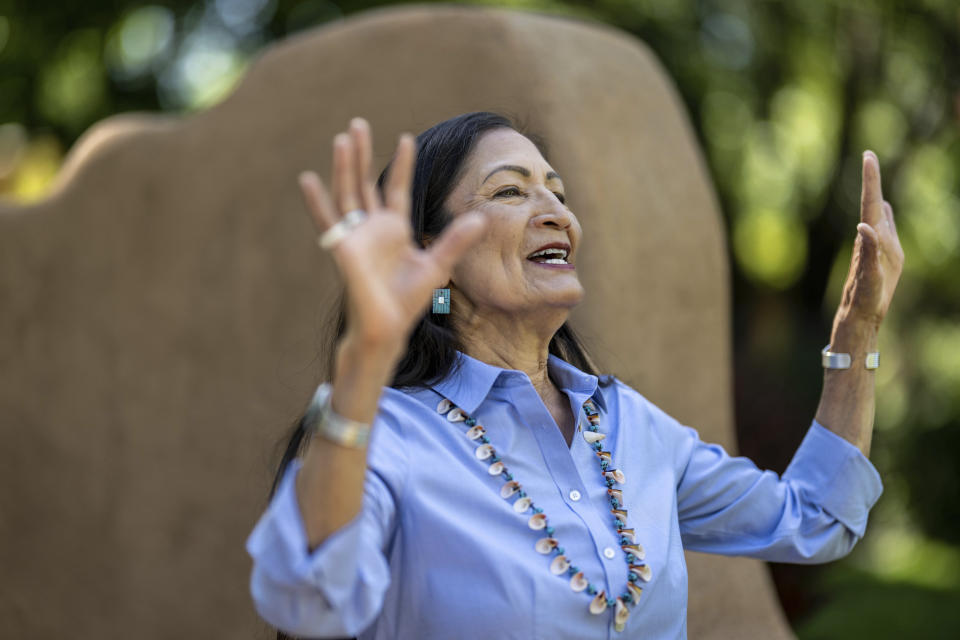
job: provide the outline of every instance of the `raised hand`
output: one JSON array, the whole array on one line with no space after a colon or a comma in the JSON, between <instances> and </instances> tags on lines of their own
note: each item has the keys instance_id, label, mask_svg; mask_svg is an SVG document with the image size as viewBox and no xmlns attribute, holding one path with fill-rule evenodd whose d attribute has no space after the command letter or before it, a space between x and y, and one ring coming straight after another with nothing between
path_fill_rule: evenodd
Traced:
<instances>
[{"instance_id":1,"label":"raised hand","mask_svg":"<svg viewBox=\"0 0 960 640\"><path fill-rule=\"evenodd\" d=\"M878 158L871 150L863 154L863 171L860 218L850 268L843 289L843 294L836 318L836 322L850 322L878 329L888 310L903 267L904 254L898 238L891 204L883 199Z\"/></svg>"},{"instance_id":2,"label":"raised hand","mask_svg":"<svg viewBox=\"0 0 960 640\"><path fill-rule=\"evenodd\" d=\"M348 133L339 133L333 141L332 199L315 172L306 170L298 176L302 192L318 232L323 233L351 210L364 209L369 217L331 249L335 262L345 281L348 301L347 336L363 344L399 350L403 347L414 325L431 302L433 289L446 283L455 264L469 247L481 237L487 221L481 214L468 212L456 217L425 251L414 242L411 218L411 187L415 164L415 138L409 134L402 134L385 185L383 202L371 174L372 138L369 124L363 118L353 118Z\"/></svg>"}]
</instances>

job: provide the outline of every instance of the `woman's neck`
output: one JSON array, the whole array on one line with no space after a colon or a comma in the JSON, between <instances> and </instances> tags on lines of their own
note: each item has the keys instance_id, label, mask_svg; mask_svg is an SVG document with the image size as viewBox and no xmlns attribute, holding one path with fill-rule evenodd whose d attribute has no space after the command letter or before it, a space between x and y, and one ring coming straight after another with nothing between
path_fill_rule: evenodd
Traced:
<instances>
[{"instance_id":1,"label":"woman's neck","mask_svg":"<svg viewBox=\"0 0 960 640\"><path fill-rule=\"evenodd\" d=\"M549 397L556 388L549 377L548 365L549 343L542 349L524 351L511 348L505 349L500 345L491 344L473 340L465 340L466 348L465 353L478 360L501 368L522 371L527 375L534 387L542 397Z\"/></svg>"},{"instance_id":2,"label":"woman's neck","mask_svg":"<svg viewBox=\"0 0 960 640\"><path fill-rule=\"evenodd\" d=\"M552 338L569 316L569 309L562 307L550 307L522 313L480 313L475 308L467 310L461 307L453 319L465 353L478 360L502 368L524 372L546 404L555 401L559 390L550 379L548 370L549 348Z\"/></svg>"}]
</instances>

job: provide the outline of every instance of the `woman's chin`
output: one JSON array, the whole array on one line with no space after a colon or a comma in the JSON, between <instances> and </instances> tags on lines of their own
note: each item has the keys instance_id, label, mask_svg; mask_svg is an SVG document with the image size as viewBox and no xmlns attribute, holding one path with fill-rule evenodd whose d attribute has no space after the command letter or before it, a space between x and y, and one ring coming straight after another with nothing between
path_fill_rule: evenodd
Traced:
<instances>
[{"instance_id":1,"label":"woman's chin","mask_svg":"<svg viewBox=\"0 0 960 640\"><path fill-rule=\"evenodd\" d=\"M583 299L585 295L585 291L578 281L573 285L565 287L558 287L547 295L544 295L543 304L553 307L561 307L572 308L578 305Z\"/></svg>"}]
</instances>

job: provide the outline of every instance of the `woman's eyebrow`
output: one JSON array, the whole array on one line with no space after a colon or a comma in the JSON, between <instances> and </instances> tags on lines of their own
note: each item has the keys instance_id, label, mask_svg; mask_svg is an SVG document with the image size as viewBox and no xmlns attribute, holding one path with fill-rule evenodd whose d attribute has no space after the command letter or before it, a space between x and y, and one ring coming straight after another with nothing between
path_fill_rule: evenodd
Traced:
<instances>
[{"instance_id":1,"label":"woman's eyebrow","mask_svg":"<svg viewBox=\"0 0 960 640\"><path fill-rule=\"evenodd\" d=\"M491 176L500 171L513 171L519 173L525 177L529 178L531 176L531 172L527 169L523 167L515 165L502 165L491 171L481 184L485 183ZM560 176L555 171L551 171L546 174L545 179L548 180L556 178L560 180Z\"/></svg>"}]
</instances>

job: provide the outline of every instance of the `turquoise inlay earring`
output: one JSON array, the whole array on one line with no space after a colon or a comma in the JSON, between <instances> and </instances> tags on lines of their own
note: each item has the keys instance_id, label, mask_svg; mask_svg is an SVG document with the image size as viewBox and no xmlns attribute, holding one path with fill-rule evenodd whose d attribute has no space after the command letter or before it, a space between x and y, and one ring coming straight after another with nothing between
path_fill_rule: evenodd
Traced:
<instances>
[{"instance_id":1,"label":"turquoise inlay earring","mask_svg":"<svg viewBox=\"0 0 960 640\"><path fill-rule=\"evenodd\" d=\"M433 290L433 300L432 313L443 314L450 314L450 289L446 288L438 288Z\"/></svg>"}]
</instances>

